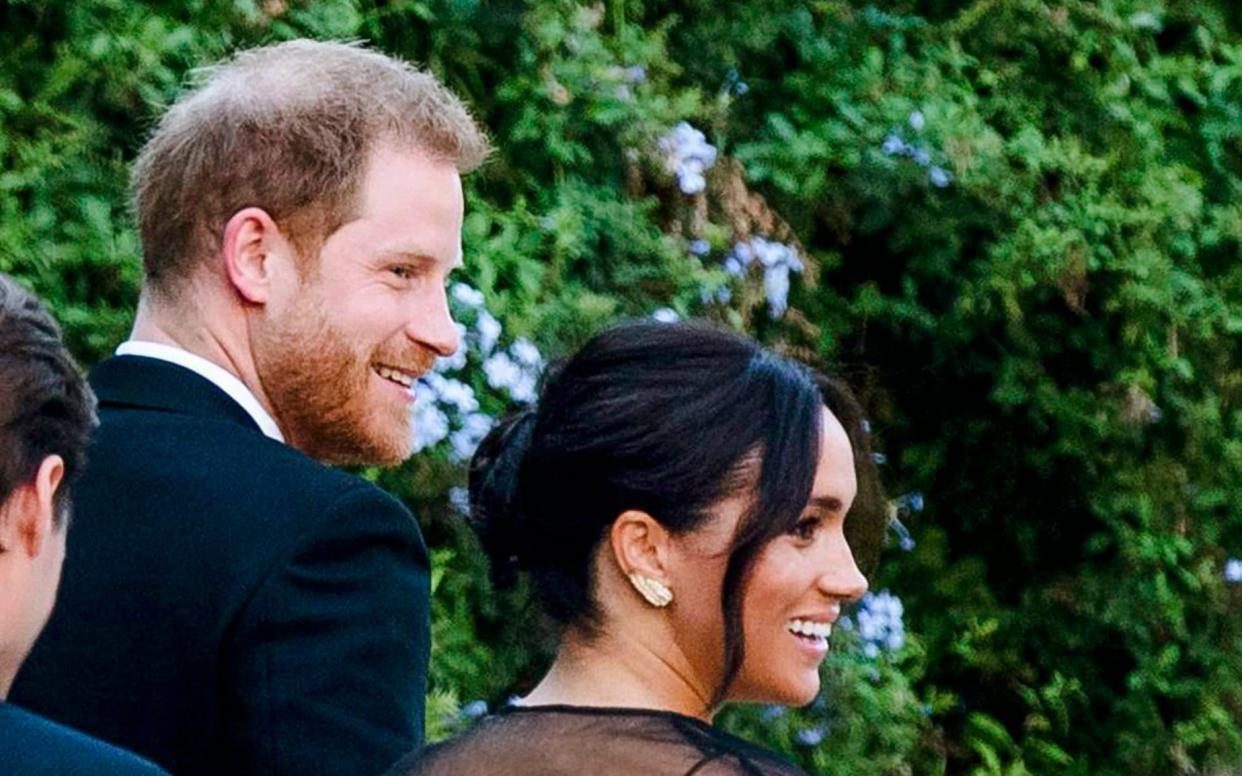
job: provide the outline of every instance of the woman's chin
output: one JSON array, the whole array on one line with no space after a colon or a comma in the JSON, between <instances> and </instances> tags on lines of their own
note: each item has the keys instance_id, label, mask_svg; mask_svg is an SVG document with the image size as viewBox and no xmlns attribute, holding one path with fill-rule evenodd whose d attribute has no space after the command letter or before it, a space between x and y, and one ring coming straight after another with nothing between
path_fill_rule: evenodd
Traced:
<instances>
[{"instance_id":1,"label":"woman's chin","mask_svg":"<svg viewBox=\"0 0 1242 776\"><path fill-rule=\"evenodd\" d=\"M801 707L809 705L819 696L820 688L820 682L817 680L812 686L808 686L798 693L797 697L783 704L792 707Z\"/></svg>"},{"instance_id":2,"label":"woman's chin","mask_svg":"<svg viewBox=\"0 0 1242 776\"><path fill-rule=\"evenodd\" d=\"M756 691L732 696L728 699L733 701L750 702L791 707L801 707L809 705L819 696L821 685L818 674L813 677L795 679L791 677L787 682L756 689Z\"/></svg>"}]
</instances>

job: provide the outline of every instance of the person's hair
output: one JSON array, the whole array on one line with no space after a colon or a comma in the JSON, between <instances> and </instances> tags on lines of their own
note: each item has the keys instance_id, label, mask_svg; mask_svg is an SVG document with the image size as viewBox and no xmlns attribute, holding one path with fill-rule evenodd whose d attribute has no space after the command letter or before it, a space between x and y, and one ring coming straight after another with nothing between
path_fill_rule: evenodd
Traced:
<instances>
[{"instance_id":1,"label":"person's hair","mask_svg":"<svg viewBox=\"0 0 1242 776\"><path fill-rule=\"evenodd\" d=\"M489 152L489 141L461 101L431 75L397 59L353 43L298 40L238 52L220 64L197 71L197 84L166 111L134 163L132 178L134 206L140 232L148 287L167 298L173 298L197 265L218 250L223 227L234 213L250 205L264 209L307 259L315 255L322 241L350 218L371 151L382 142L397 143L454 166L463 174L480 165Z\"/></svg>"},{"instance_id":2,"label":"person's hair","mask_svg":"<svg viewBox=\"0 0 1242 776\"><path fill-rule=\"evenodd\" d=\"M711 517L711 508L730 496L749 491L754 496L734 535L723 584L721 609L725 625L724 677L714 700L722 700L744 657L741 600L749 571L764 545L795 527L809 499L819 458L822 407L826 404L850 432L863 498L877 498L876 478L856 401L842 383L818 378L800 364L766 351L742 336L702 322L666 323L646 321L621 324L603 331L547 377L536 407L506 418L483 440L470 465L471 520L491 561L495 582L506 586L518 569L528 571L545 612L559 624L595 634L601 623L593 586L595 551L617 516L629 509L645 511L676 535L692 531ZM861 504L863 514L879 514L876 507Z\"/></svg>"},{"instance_id":3,"label":"person's hair","mask_svg":"<svg viewBox=\"0 0 1242 776\"><path fill-rule=\"evenodd\" d=\"M73 486L83 467L92 430L96 424L94 396L61 340L59 329L52 317L37 298L4 273L0 273L0 503L5 502L17 487L32 480L46 457L55 454L64 459L64 475L55 498L55 521L58 526L68 511Z\"/></svg>"}]
</instances>

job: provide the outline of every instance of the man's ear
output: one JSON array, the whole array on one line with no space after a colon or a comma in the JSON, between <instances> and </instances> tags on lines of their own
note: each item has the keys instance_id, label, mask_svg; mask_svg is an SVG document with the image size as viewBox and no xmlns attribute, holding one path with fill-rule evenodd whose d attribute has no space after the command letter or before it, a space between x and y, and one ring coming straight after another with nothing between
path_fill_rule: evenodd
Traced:
<instances>
[{"instance_id":1,"label":"man's ear","mask_svg":"<svg viewBox=\"0 0 1242 776\"><path fill-rule=\"evenodd\" d=\"M269 300L273 268L273 251L287 249L287 242L269 214L260 208L250 207L238 211L228 221L225 226L222 247L222 254L229 282L241 297L252 304L264 304Z\"/></svg>"},{"instance_id":2,"label":"man's ear","mask_svg":"<svg viewBox=\"0 0 1242 776\"><path fill-rule=\"evenodd\" d=\"M614 558L624 575L638 574L666 585L670 584L667 566L669 555L670 532L648 513L637 510L627 510L615 519L610 530L609 539Z\"/></svg>"},{"instance_id":3,"label":"man's ear","mask_svg":"<svg viewBox=\"0 0 1242 776\"><path fill-rule=\"evenodd\" d=\"M56 528L56 504L55 495L64 477L64 460L58 455L50 455L43 460L32 480L21 484L11 492L8 498L0 507L0 552L22 552L30 559L36 558L45 548L48 538Z\"/></svg>"}]
</instances>

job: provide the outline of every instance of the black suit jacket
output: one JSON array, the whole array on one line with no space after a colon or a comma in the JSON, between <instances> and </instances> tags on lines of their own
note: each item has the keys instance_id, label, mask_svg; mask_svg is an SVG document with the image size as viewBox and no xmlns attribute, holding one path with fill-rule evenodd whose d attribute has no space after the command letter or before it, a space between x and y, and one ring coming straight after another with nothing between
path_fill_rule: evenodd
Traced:
<instances>
[{"instance_id":1,"label":"black suit jacket","mask_svg":"<svg viewBox=\"0 0 1242 776\"><path fill-rule=\"evenodd\" d=\"M47 627L18 676L11 699L38 713L146 756L176 774L377 774L421 742L429 639L429 559L417 524L404 506L365 480L328 468L265 436L240 406L207 380L177 365L144 357L122 356L103 362L90 377L100 401L100 427L78 490L58 604Z\"/></svg>"},{"instance_id":2,"label":"black suit jacket","mask_svg":"<svg viewBox=\"0 0 1242 776\"><path fill-rule=\"evenodd\" d=\"M110 745L21 710L8 703L0 702L0 770L6 776L167 776L166 772L149 762Z\"/></svg>"}]
</instances>

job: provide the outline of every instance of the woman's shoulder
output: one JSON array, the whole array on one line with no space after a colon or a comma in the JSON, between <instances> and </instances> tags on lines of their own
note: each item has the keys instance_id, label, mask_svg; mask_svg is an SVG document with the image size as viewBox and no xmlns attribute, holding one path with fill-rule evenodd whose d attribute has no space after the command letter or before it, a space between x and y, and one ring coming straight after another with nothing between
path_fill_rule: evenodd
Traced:
<instances>
[{"instance_id":1,"label":"woman's shoulder","mask_svg":"<svg viewBox=\"0 0 1242 776\"><path fill-rule=\"evenodd\" d=\"M777 755L690 717L666 712L632 709L545 706L512 708L484 718L465 734L428 748L416 758L408 758L391 771L389 776L472 776L476 774L595 774L605 776L639 773L673 776L692 773L698 776L806 776Z\"/></svg>"}]
</instances>

